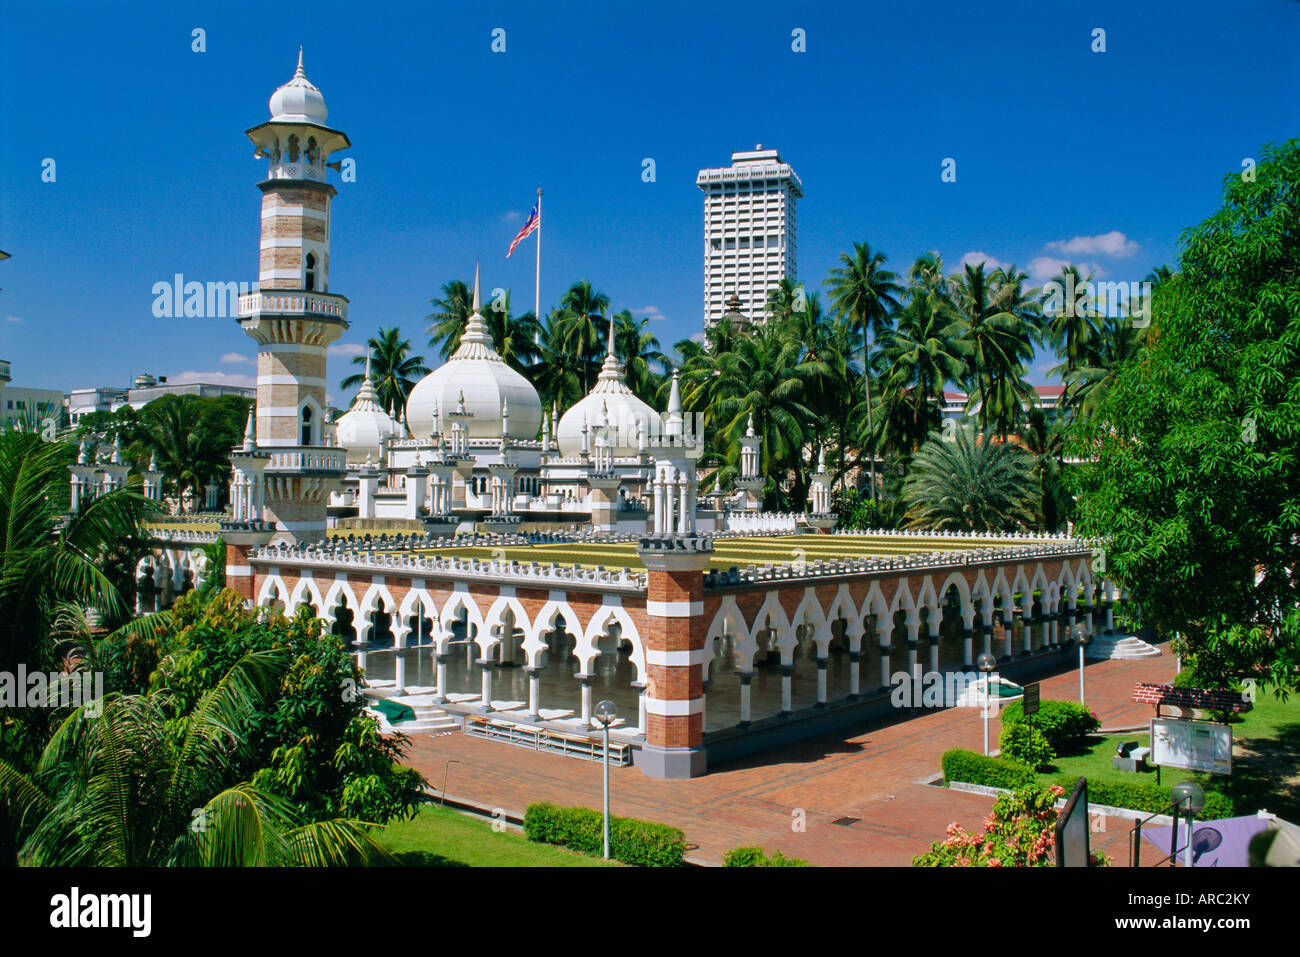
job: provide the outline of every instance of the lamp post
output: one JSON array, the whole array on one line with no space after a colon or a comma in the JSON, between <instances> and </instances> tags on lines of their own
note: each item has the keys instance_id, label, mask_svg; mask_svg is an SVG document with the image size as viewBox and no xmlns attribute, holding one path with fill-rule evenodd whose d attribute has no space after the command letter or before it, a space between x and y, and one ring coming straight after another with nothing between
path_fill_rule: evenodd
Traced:
<instances>
[{"instance_id":1,"label":"lamp post","mask_svg":"<svg viewBox=\"0 0 1300 957\"><path fill-rule=\"evenodd\" d=\"M440 796L440 807L444 806L447 778L449 771L449 767L451 763L459 763L459 759L449 759L446 763L444 770L444 780Z\"/></svg>"},{"instance_id":2,"label":"lamp post","mask_svg":"<svg viewBox=\"0 0 1300 957\"><path fill-rule=\"evenodd\" d=\"M603 791L604 795L603 838L604 859L610 859L610 798L609 775L609 727L616 717L616 708L611 700L602 700L595 706L593 719L603 727Z\"/></svg>"},{"instance_id":3,"label":"lamp post","mask_svg":"<svg viewBox=\"0 0 1300 957\"><path fill-rule=\"evenodd\" d=\"M1194 866L1193 853L1193 844L1194 822L1197 812L1203 810L1205 803L1205 794L1202 788L1194 781L1187 780L1179 783L1172 788L1172 798L1176 805L1186 805L1187 837L1184 853L1184 866L1190 867Z\"/></svg>"},{"instance_id":4,"label":"lamp post","mask_svg":"<svg viewBox=\"0 0 1300 957\"><path fill-rule=\"evenodd\" d=\"M1084 671L1085 665L1084 654L1085 648L1089 641L1088 635L1080 630L1076 639L1079 651L1079 690L1080 704L1084 706L1085 702Z\"/></svg>"},{"instance_id":5,"label":"lamp post","mask_svg":"<svg viewBox=\"0 0 1300 957\"><path fill-rule=\"evenodd\" d=\"M989 713L989 704L991 689L991 674L996 666L996 658L988 652L983 652L978 657L976 661L977 668L984 673L985 689L983 715L983 735L984 747L983 752L986 758L989 754L989 729L988 725Z\"/></svg>"}]
</instances>

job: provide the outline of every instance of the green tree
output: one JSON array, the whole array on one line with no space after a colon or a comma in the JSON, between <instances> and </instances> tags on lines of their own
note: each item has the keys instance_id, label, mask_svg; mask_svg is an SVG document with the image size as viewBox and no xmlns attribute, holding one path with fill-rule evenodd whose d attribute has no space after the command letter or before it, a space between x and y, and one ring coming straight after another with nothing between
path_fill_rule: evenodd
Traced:
<instances>
[{"instance_id":1,"label":"green tree","mask_svg":"<svg viewBox=\"0 0 1300 957\"><path fill-rule=\"evenodd\" d=\"M1156 296L1145 347L1118 371L1095 413L1077 426L1073 450L1082 459L1078 530L1103 542L1108 576L1127 590L1148 625L1179 637L1176 646L1198 683L1217 685L1241 675L1261 676L1280 691L1295 688L1300 660L1300 613L1296 572L1300 565L1300 321L1300 140L1265 146L1253 181L1226 174L1221 209L1182 235L1178 277Z\"/></svg>"},{"instance_id":2,"label":"green tree","mask_svg":"<svg viewBox=\"0 0 1300 957\"><path fill-rule=\"evenodd\" d=\"M440 357L446 361L458 348L461 336L472 312L473 291L463 280L456 279L443 284L439 297L430 301L435 311L425 318L431 323L428 329L430 347L436 348Z\"/></svg>"},{"instance_id":3,"label":"green tree","mask_svg":"<svg viewBox=\"0 0 1300 957\"><path fill-rule=\"evenodd\" d=\"M650 322L649 318L635 319L629 310L624 309L614 315L615 329L615 350L618 357L624 364L627 383L632 392L647 403L652 402L665 377L664 371L668 363L667 357L662 353L658 339L649 328Z\"/></svg>"},{"instance_id":4,"label":"green tree","mask_svg":"<svg viewBox=\"0 0 1300 957\"><path fill-rule=\"evenodd\" d=\"M888 327L889 318L897 307L902 288L897 282L897 275L885 268L886 256L881 252L872 250L868 243L854 243L852 254L842 253L837 267L832 268L826 283L829 287L833 306L838 313L852 322L861 334L864 375L863 380L867 425L866 434L873 443L875 436L870 377L870 336L880 336ZM872 497L876 498L875 464L877 449L873 444L868 449L869 485Z\"/></svg>"},{"instance_id":5,"label":"green tree","mask_svg":"<svg viewBox=\"0 0 1300 957\"><path fill-rule=\"evenodd\" d=\"M1030 294L1023 289L1024 274L1012 268L986 275L984 263L967 265L951 284L952 300L963 321L967 352L968 411L975 409L980 427L993 426L999 436L1004 437L1021 421L1025 406L1033 404L1035 392L1025 379L1028 363L1032 360L1037 331L1033 317L1037 308Z\"/></svg>"},{"instance_id":6,"label":"green tree","mask_svg":"<svg viewBox=\"0 0 1300 957\"><path fill-rule=\"evenodd\" d=\"M51 736L32 772L0 759L0 789L20 839L19 861L38 866L179 866L336 865L389 859L361 822L350 819L307 821L285 800L237 778L238 759L248 751L257 716L290 661L283 648L250 653L239 660L204 693L181 726L169 719L165 695L113 695L73 710Z\"/></svg>"},{"instance_id":7,"label":"green tree","mask_svg":"<svg viewBox=\"0 0 1300 957\"><path fill-rule=\"evenodd\" d=\"M934 433L913 459L903 487L910 527L943 530L985 532L1017 529L1033 524L1036 501L1032 457L1023 449L1011 443L997 441L992 429L987 428L980 433L967 424Z\"/></svg>"},{"instance_id":8,"label":"green tree","mask_svg":"<svg viewBox=\"0 0 1300 957\"><path fill-rule=\"evenodd\" d=\"M589 391L605 351L605 324L600 321L610 307L609 296L594 289L589 280L582 280L571 285L561 298L557 330L562 348L576 358L580 364L583 395Z\"/></svg>"},{"instance_id":9,"label":"green tree","mask_svg":"<svg viewBox=\"0 0 1300 957\"><path fill-rule=\"evenodd\" d=\"M423 356L412 356L410 340L401 338L400 329L395 326L391 328L379 328L378 335L367 339L368 354L353 356L352 363L368 369L383 409L394 418L400 420L404 418L407 397L420 378L429 373L430 369L425 365ZM346 376L339 384L342 389L358 388L366 376L365 371Z\"/></svg>"}]
</instances>

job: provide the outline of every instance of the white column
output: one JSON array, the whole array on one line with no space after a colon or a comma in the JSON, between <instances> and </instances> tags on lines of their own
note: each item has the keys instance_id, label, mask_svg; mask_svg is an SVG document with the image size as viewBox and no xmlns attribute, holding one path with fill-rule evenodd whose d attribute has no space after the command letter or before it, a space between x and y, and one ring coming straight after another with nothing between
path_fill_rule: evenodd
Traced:
<instances>
[{"instance_id":1,"label":"white column","mask_svg":"<svg viewBox=\"0 0 1300 957\"><path fill-rule=\"evenodd\" d=\"M861 652L849 652L850 669L849 673L850 681L850 695L854 697L858 696L860 692L860 664Z\"/></svg>"},{"instance_id":2,"label":"white column","mask_svg":"<svg viewBox=\"0 0 1300 957\"><path fill-rule=\"evenodd\" d=\"M690 506L688 491L689 491L689 483L684 472L678 480L679 492L679 503L680 509L677 532L684 533L690 531L690 518L689 514Z\"/></svg>"},{"instance_id":3,"label":"white column","mask_svg":"<svg viewBox=\"0 0 1300 957\"><path fill-rule=\"evenodd\" d=\"M584 675L581 679L581 724L582 728L588 730L593 727L591 718L592 712L592 695L591 678Z\"/></svg>"},{"instance_id":4,"label":"white column","mask_svg":"<svg viewBox=\"0 0 1300 957\"><path fill-rule=\"evenodd\" d=\"M818 704L823 705L827 704L828 686L828 659L823 659L819 658L817 661L817 688Z\"/></svg>"},{"instance_id":5,"label":"white column","mask_svg":"<svg viewBox=\"0 0 1300 957\"><path fill-rule=\"evenodd\" d=\"M493 664L492 660L488 658L478 660L481 670L481 697L484 710L492 710L491 702L492 680L492 668Z\"/></svg>"},{"instance_id":6,"label":"white column","mask_svg":"<svg viewBox=\"0 0 1300 957\"><path fill-rule=\"evenodd\" d=\"M528 667L529 691L528 715L535 719L540 717L540 668Z\"/></svg>"},{"instance_id":7,"label":"white column","mask_svg":"<svg viewBox=\"0 0 1300 957\"><path fill-rule=\"evenodd\" d=\"M436 655L436 687L435 700L439 702L443 702L447 700L447 665L446 660L447 656L440 653Z\"/></svg>"},{"instance_id":8,"label":"white column","mask_svg":"<svg viewBox=\"0 0 1300 957\"><path fill-rule=\"evenodd\" d=\"M395 649L394 653L395 657L395 691L400 694L404 693L406 685L406 664L400 643Z\"/></svg>"},{"instance_id":9,"label":"white column","mask_svg":"<svg viewBox=\"0 0 1300 957\"><path fill-rule=\"evenodd\" d=\"M752 673L740 673L740 723L744 725L749 723L751 719Z\"/></svg>"}]
</instances>

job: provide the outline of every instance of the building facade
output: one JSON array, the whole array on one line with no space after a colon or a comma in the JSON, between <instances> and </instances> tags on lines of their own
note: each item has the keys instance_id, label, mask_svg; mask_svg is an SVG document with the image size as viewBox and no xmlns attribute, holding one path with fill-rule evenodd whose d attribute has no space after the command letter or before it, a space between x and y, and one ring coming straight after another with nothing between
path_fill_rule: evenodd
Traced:
<instances>
[{"instance_id":1,"label":"building facade","mask_svg":"<svg viewBox=\"0 0 1300 957\"><path fill-rule=\"evenodd\" d=\"M697 185L704 193L704 315L706 329L718 321L728 310L728 302L734 295L750 317L762 317L769 290L783 279L795 280L797 271L796 242L796 202L803 195L801 181L793 168L782 160L777 149L763 149L760 143L754 150L733 152L731 166L699 170Z\"/></svg>"}]
</instances>

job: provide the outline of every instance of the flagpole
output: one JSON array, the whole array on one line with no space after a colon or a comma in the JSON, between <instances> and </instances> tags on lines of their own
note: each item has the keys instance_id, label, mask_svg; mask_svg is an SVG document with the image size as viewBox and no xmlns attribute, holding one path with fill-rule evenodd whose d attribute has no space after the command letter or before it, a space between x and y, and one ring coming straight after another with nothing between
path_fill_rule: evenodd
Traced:
<instances>
[{"instance_id":1,"label":"flagpole","mask_svg":"<svg viewBox=\"0 0 1300 957\"><path fill-rule=\"evenodd\" d=\"M537 212L538 216L535 285L535 320L537 321L540 335L540 325L541 321L540 310L540 260L542 229L541 211L543 191L540 185L537 189Z\"/></svg>"}]
</instances>

